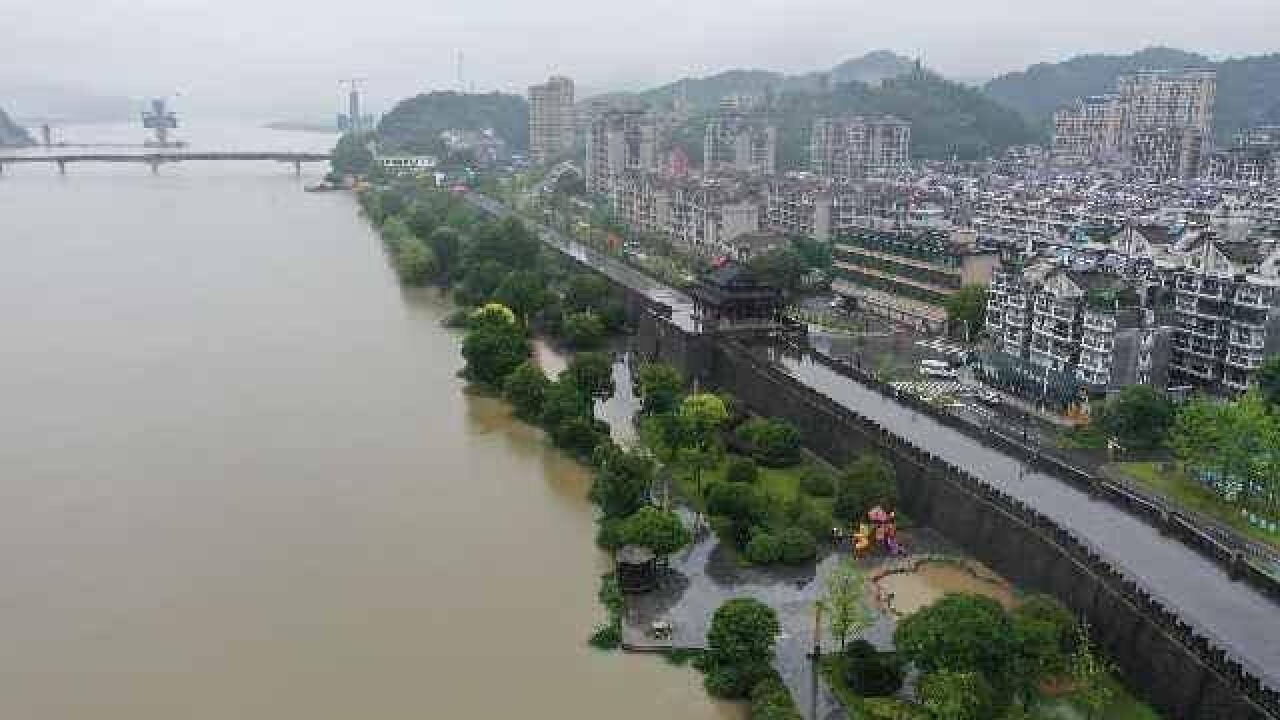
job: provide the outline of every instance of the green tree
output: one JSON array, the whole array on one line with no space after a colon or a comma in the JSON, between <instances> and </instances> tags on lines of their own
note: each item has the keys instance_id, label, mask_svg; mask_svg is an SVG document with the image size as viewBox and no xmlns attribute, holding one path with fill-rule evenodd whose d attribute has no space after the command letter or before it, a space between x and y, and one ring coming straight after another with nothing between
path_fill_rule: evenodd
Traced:
<instances>
[{"instance_id":1,"label":"green tree","mask_svg":"<svg viewBox=\"0 0 1280 720\"><path fill-rule=\"evenodd\" d=\"M564 377L582 392L593 398L607 399L615 393L615 384L613 378L613 361L609 354L601 352L581 352L573 356L564 372Z\"/></svg>"},{"instance_id":2,"label":"green tree","mask_svg":"<svg viewBox=\"0 0 1280 720\"><path fill-rule=\"evenodd\" d=\"M467 380L492 387L501 387L504 379L531 355L532 349L524 330L515 322L510 310L500 305L493 304L477 312L463 341L462 354L467 363L463 373Z\"/></svg>"},{"instance_id":3,"label":"green tree","mask_svg":"<svg viewBox=\"0 0 1280 720\"><path fill-rule=\"evenodd\" d=\"M892 467L880 456L868 453L861 456L843 472L837 483L832 513L839 519L846 522L855 522L866 518L867 512L879 505L887 510L893 508L897 501L897 488Z\"/></svg>"},{"instance_id":4,"label":"green tree","mask_svg":"<svg viewBox=\"0 0 1280 720\"><path fill-rule=\"evenodd\" d=\"M900 655L913 662L924 672L947 670L958 672L976 672L988 678L1002 678L1014 653L1013 638L1008 617L998 602L985 596L955 593L946 595L935 603L904 618L895 629L894 643Z\"/></svg>"},{"instance_id":5,"label":"green tree","mask_svg":"<svg viewBox=\"0 0 1280 720\"><path fill-rule=\"evenodd\" d=\"M407 213L407 223L410 230L416 237L424 241L428 240L439 224L440 218L436 210L431 204L420 198L409 205Z\"/></svg>"},{"instance_id":6,"label":"green tree","mask_svg":"<svg viewBox=\"0 0 1280 720\"><path fill-rule=\"evenodd\" d=\"M972 284L963 286L947 298L944 305L948 318L950 334L954 337L970 340L977 337L984 326L987 301L987 289L981 285Z\"/></svg>"},{"instance_id":7,"label":"green tree","mask_svg":"<svg viewBox=\"0 0 1280 720\"><path fill-rule=\"evenodd\" d=\"M590 417L578 416L569 416L551 429L552 438L556 446L571 453L579 458L584 459L591 456L598 445L608 438L607 427Z\"/></svg>"},{"instance_id":8,"label":"green tree","mask_svg":"<svg viewBox=\"0 0 1280 720\"><path fill-rule=\"evenodd\" d=\"M599 275L589 272L582 272L571 275L564 293L564 301L567 308L573 312L582 312L588 310L594 310L602 307L608 298L609 290L607 281Z\"/></svg>"},{"instance_id":9,"label":"green tree","mask_svg":"<svg viewBox=\"0 0 1280 720\"><path fill-rule=\"evenodd\" d=\"M753 532L766 523L768 516L768 501L759 487L742 483L720 482L711 485L706 491L705 506L708 514L723 518L729 522L727 540L739 548L745 548L753 537Z\"/></svg>"},{"instance_id":10,"label":"green tree","mask_svg":"<svg viewBox=\"0 0 1280 720\"><path fill-rule=\"evenodd\" d=\"M754 565L770 565L782 561L782 546L779 536L766 529L759 529L752 534L744 549L745 558Z\"/></svg>"},{"instance_id":11,"label":"green tree","mask_svg":"<svg viewBox=\"0 0 1280 720\"><path fill-rule=\"evenodd\" d=\"M749 267L761 280L790 294L795 293L800 287L801 281L807 269L804 259L796 250L790 247L779 247L760 255L750 261Z\"/></svg>"},{"instance_id":12,"label":"green tree","mask_svg":"<svg viewBox=\"0 0 1280 720\"><path fill-rule=\"evenodd\" d=\"M374 158L367 145L372 138L368 135L362 134L358 136L352 133L346 133L340 137L331 154L330 163L334 172L341 175L365 175L370 171Z\"/></svg>"},{"instance_id":13,"label":"green tree","mask_svg":"<svg viewBox=\"0 0 1280 720\"><path fill-rule=\"evenodd\" d=\"M1255 376L1259 393L1265 402L1273 408L1280 404L1280 354L1271 354L1265 359Z\"/></svg>"},{"instance_id":14,"label":"green tree","mask_svg":"<svg viewBox=\"0 0 1280 720\"><path fill-rule=\"evenodd\" d=\"M640 454L623 450L615 445L604 445L596 450L593 460L597 468L589 494L591 501L597 505L606 518L627 518L647 505L654 472L653 461Z\"/></svg>"},{"instance_id":15,"label":"green tree","mask_svg":"<svg viewBox=\"0 0 1280 720\"><path fill-rule=\"evenodd\" d=\"M496 262L509 269L534 269L538 267L541 244L537 237L531 233L521 220L512 217L508 217L501 220L485 223L475 232L471 243L466 250L466 256L469 263L479 263L489 261Z\"/></svg>"},{"instance_id":16,"label":"green tree","mask_svg":"<svg viewBox=\"0 0 1280 720\"><path fill-rule=\"evenodd\" d=\"M793 526L784 528L778 533L779 553L780 562L791 565L803 563L813 559L817 553L817 546L813 535L803 528Z\"/></svg>"},{"instance_id":17,"label":"green tree","mask_svg":"<svg viewBox=\"0 0 1280 720\"><path fill-rule=\"evenodd\" d=\"M588 349L598 347L604 339L604 328L602 322L596 313L588 310L569 314L563 320L563 330L566 342L575 349Z\"/></svg>"},{"instance_id":18,"label":"green tree","mask_svg":"<svg viewBox=\"0 0 1280 720\"><path fill-rule=\"evenodd\" d=\"M873 617L866 603L866 574L849 560L845 559L835 565L824 580L824 594L821 601L831 631L840 644L840 652L845 651L849 637L869 625Z\"/></svg>"},{"instance_id":19,"label":"green tree","mask_svg":"<svg viewBox=\"0 0 1280 720\"><path fill-rule=\"evenodd\" d=\"M661 363L647 363L641 366L637 376L639 394L641 401L641 412L647 415L668 414L676 410L683 387L683 379L678 370L669 365Z\"/></svg>"},{"instance_id":20,"label":"green tree","mask_svg":"<svg viewBox=\"0 0 1280 720\"><path fill-rule=\"evenodd\" d=\"M504 385L504 398L513 405L516 416L530 422L538 422L542 417L546 396L551 383L541 368L532 360L526 360L507 376Z\"/></svg>"},{"instance_id":21,"label":"green tree","mask_svg":"<svg viewBox=\"0 0 1280 720\"><path fill-rule=\"evenodd\" d=\"M1015 649L1006 674L1009 686L1025 701L1033 700L1038 682L1065 672L1068 653L1074 644L1076 629L1075 619L1070 612L1053 598L1042 595L1034 595L1027 598L1009 614Z\"/></svg>"},{"instance_id":22,"label":"green tree","mask_svg":"<svg viewBox=\"0 0 1280 720\"><path fill-rule=\"evenodd\" d=\"M415 235L410 234L403 241L396 252L395 261L396 269L403 283L410 285L420 286L425 284L436 272L435 260L426 244Z\"/></svg>"},{"instance_id":23,"label":"green tree","mask_svg":"<svg viewBox=\"0 0 1280 720\"><path fill-rule=\"evenodd\" d=\"M707 637L708 650L704 660L708 671L707 686L713 693L725 697L744 697L756 683L769 675L776 637L780 629L776 614L773 609L752 598L734 598L722 604L714 614Z\"/></svg>"},{"instance_id":24,"label":"green tree","mask_svg":"<svg viewBox=\"0 0 1280 720\"><path fill-rule=\"evenodd\" d=\"M488 302L494 299L497 289L506 278L510 271L501 263L490 260L474 263L468 262L463 272L460 286L457 290L457 294L460 304L478 304Z\"/></svg>"},{"instance_id":25,"label":"green tree","mask_svg":"<svg viewBox=\"0 0 1280 720\"><path fill-rule=\"evenodd\" d=\"M1100 716L1113 699L1114 691L1110 681L1113 669L1106 660L1098 655L1090 635L1088 625L1083 623L1078 626L1075 650L1070 659L1070 667L1071 675L1077 686L1076 697L1085 708L1087 720Z\"/></svg>"},{"instance_id":26,"label":"green tree","mask_svg":"<svg viewBox=\"0 0 1280 720\"><path fill-rule=\"evenodd\" d=\"M542 419L543 426L548 429L554 429L568 419L573 417L594 418L594 411L592 399L571 382L555 381L548 386L544 396Z\"/></svg>"},{"instance_id":27,"label":"green tree","mask_svg":"<svg viewBox=\"0 0 1280 720\"><path fill-rule=\"evenodd\" d=\"M682 400L678 415L678 423L682 432L680 455L681 462L693 472L698 499L702 498L702 474L714 461L716 440L720 429L728 419L728 411L723 400L712 393L695 393L687 396Z\"/></svg>"},{"instance_id":28,"label":"green tree","mask_svg":"<svg viewBox=\"0 0 1280 720\"><path fill-rule=\"evenodd\" d=\"M1163 443L1174 418L1174 407L1164 393L1146 385L1128 385L1108 400L1090 421L1108 436L1113 437L1126 449L1151 449Z\"/></svg>"},{"instance_id":29,"label":"green tree","mask_svg":"<svg viewBox=\"0 0 1280 720\"><path fill-rule=\"evenodd\" d=\"M1275 457L1280 450L1280 423L1255 388L1228 404L1197 398L1183 405L1176 418L1170 436L1170 444L1179 460L1192 469L1217 471L1237 489L1228 493L1228 500L1246 503L1257 501L1270 502L1264 495L1274 486ZM1247 482L1262 477L1263 483Z\"/></svg>"},{"instance_id":30,"label":"green tree","mask_svg":"<svg viewBox=\"0 0 1280 720\"><path fill-rule=\"evenodd\" d=\"M795 463L799 459L800 443L800 432L794 425L782 419L754 417L741 425L737 431L737 436L752 446L753 457L759 462L767 466L782 467Z\"/></svg>"},{"instance_id":31,"label":"green tree","mask_svg":"<svg viewBox=\"0 0 1280 720\"><path fill-rule=\"evenodd\" d=\"M922 705L937 720L986 720L993 717L993 694L989 684L980 673L972 671L937 670L929 672L920 678L917 694Z\"/></svg>"},{"instance_id":32,"label":"green tree","mask_svg":"<svg viewBox=\"0 0 1280 720\"><path fill-rule=\"evenodd\" d=\"M386 217L380 228L380 233L385 246L391 253L394 260L406 241L413 236L403 218L394 215Z\"/></svg>"},{"instance_id":33,"label":"green tree","mask_svg":"<svg viewBox=\"0 0 1280 720\"><path fill-rule=\"evenodd\" d=\"M507 274L494 291L494 299L507 306L527 325L532 314L543 305L548 294L545 280L539 272L531 270L516 270Z\"/></svg>"},{"instance_id":34,"label":"green tree","mask_svg":"<svg viewBox=\"0 0 1280 720\"><path fill-rule=\"evenodd\" d=\"M620 536L624 544L640 545L648 548L658 555L665 556L676 552L688 545L692 538L690 531L686 528L677 513L647 505L625 519L620 530Z\"/></svg>"},{"instance_id":35,"label":"green tree","mask_svg":"<svg viewBox=\"0 0 1280 720\"><path fill-rule=\"evenodd\" d=\"M442 275L448 277L455 271L462 251L462 241L457 231L453 227L444 226L435 228L428 237L430 247L437 260L438 268Z\"/></svg>"},{"instance_id":36,"label":"green tree","mask_svg":"<svg viewBox=\"0 0 1280 720\"><path fill-rule=\"evenodd\" d=\"M758 478L758 467L753 459L735 456L731 456L728 461L724 476L725 481L731 483L743 483L750 484L755 483Z\"/></svg>"}]
</instances>

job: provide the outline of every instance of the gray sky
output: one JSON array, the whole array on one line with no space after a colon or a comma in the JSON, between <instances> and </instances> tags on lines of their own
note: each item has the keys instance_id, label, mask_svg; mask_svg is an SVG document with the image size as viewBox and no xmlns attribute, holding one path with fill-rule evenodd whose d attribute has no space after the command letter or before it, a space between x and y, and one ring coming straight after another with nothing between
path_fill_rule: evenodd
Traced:
<instances>
[{"instance_id":1,"label":"gray sky","mask_svg":"<svg viewBox=\"0 0 1280 720\"><path fill-rule=\"evenodd\" d=\"M0 0L0 107L6 86L40 83L86 87L104 93L141 96L183 90L188 111L251 113L262 119L330 114L338 108L338 77L367 76L374 110L417 91L456 87L456 53L464 52L463 76L478 89L522 90L552 72L568 74L586 89L633 88L735 67L754 67L796 72L827 68L848 57L883 48L923 58L927 64L955 78L983 77L1084 52L1126 52L1157 43L1223 56L1280 51L1275 0L1055 0L917 0L911 3L859 0L631 0L625 3L578 0L351 0L15 0Z\"/></svg>"}]
</instances>

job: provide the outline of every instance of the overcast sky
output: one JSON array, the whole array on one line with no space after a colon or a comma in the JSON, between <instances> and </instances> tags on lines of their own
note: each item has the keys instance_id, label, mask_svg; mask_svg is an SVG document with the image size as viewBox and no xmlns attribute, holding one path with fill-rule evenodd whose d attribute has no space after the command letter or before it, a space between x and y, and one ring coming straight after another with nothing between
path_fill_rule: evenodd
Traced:
<instances>
[{"instance_id":1,"label":"overcast sky","mask_svg":"<svg viewBox=\"0 0 1280 720\"><path fill-rule=\"evenodd\" d=\"M1127 52L1157 43L1223 56L1280 51L1280 21L1275 0L922 0L908 3L860 0L631 0L625 3L578 0L245 0L0 0L0 107L6 86L40 83L90 88L103 93L144 96L182 90L188 109L252 113L261 118L330 114L338 108L338 78L366 76L374 110L416 91L457 87L456 53L462 51L464 81L478 88L520 91L552 72L571 75L586 90L633 88L735 67L753 67L795 72L825 69L844 59L882 48L923 58L926 64L956 78L980 78L1084 52Z\"/></svg>"}]
</instances>

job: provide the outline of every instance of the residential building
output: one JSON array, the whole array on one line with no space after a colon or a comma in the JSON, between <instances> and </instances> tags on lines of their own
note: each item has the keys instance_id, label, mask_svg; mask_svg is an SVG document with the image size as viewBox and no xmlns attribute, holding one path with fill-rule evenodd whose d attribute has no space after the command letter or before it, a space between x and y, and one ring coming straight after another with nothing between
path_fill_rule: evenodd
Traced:
<instances>
[{"instance_id":1,"label":"residential building","mask_svg":"<svg viewBox=\"0 0 1280 720\"><path fill-rule=\"evenodd\" d=\"M971 231L941 231L932 229L888 230L859 228L840 233L835 239L833 250L834 291L856 303L860 307L896 320L908 322L926 331L942 331L946 321L945 302L964 285L987 285L1000 262L998 253L981 249Z\"/></svg>"},{"instance_id":2,"label":"residential building","mask_svg":"<svg viewBox=\"0 0 1280 720\"><path fill-rule=\"evenodd\" d=\"M1144 71L1120 75L1117 79L1117 92L1122 110L1121 146L1134 175L1158 180L1195 177L1200 171L1203 157L1211 138L1214 102L1216 91L1216 74L1214 70L1188 69L1176 71Z\"/></svg>"},{"instance_id":3,"label":"residential building","mask_svg":"<svg viewBox=\"0 0 1280 720\"><path fill-rule=\"evenodd\" d=\"M1051 153L1052 164L1059 166L1078 166L1114 160L1120 148L1123 114L1119 94L1106 94L1077 99L1074 103L1055 112L1053 117L1054 129Z\"/></svg>"},{"instance_id":4,"label":"residential building","mask_svg":"<svg viewBox=\"0 0 1280 720\"><path fill-rule=\"evenodd\" d=\"M1098 268L1083 269L1066 267L1045 260L1030 266L1004 268L994 274L989 288L986 330L996 351L1020 365L1027 377L1045 377L1046 386L1037 389L1032 382L1026 386L1032 393L1049 393L1048 378L1076 380L1082 389L1093 395L1115 392L1126 385L1143 384L1167 388L1171 329L1157 323L1154 311L1143 306L1142 280Z\"/></svg>"},{"instance_id":5,"label":"residential building","mask_svg":"<svg viewBox=\"0 0 1280 720\"><path fill-rule=\"evenodd\" d=\"M1170 367L1174 383L1221 393L1241 392L1256 381L1256 373L1266 356L1280 351L1280 275L1277 271L1277 248L1274 242L1224 242L1210 232L1164 268L1162 276L1166 290L1171 294L1175 326Z\"/></svg>"},{"instance_id":6,"label":"residential building","mask_svg":"<svg viewBox=\"0 0 1280 720\"><path fill-rule=\"evenodd\" d=\"M726 172L758 176L768 176L776 173L777 139L777 129L758 115L739 112L735 110L722 110L719 114L708 121L704 136L704 173L709 175Z\"/></svg>"},{"instance_id":7,"label":"residential building","mask_svg":"<svg viewBox=\"0 0 1280 720\"><path fill-rule=\"evenodd\" d=\"M1209 156L1205 176L1211 180L1253 184L1261 184L1280 179L1280 126L1260 126L1238 134L1232 146Z\"/></svg>"},{"instance_id":8,"label":"residential building","mask_svg":"<svg viewBox=\"0 0 1280 720\"><path fill-rule=\"evenodd\" d=\"M574 102L574 83L569 77L553 76L546 83L530 86L529 91L530 113L530 133L529 137L530 157L533 163L544 164L574 148L576 113Z\"/></svg>"},{"instance_id":9,"label":"residential building","mask_svg":"<svg viewBox=\"0 0 1280 720\"><path fill-rule=\"evenodd\" d=\"M616 179L610 198L615 216L637 230L664 237L682 249L708 257L718 255L739 256L744 245L736 241L742 236L757 233L760 229L760 204L751 186L725 179L674 177L655 172L627 171Z\"/></svg>"},{"instance_id":10,"label":"residential building","mask_svg":"<svg viewBox=\"0 0 1280 720\"><path fill-rule=\"evenodd\" d=\"M815 121L810 140L810 170L819 176L841 182L894 175L908 169L910 160L910 123L891 116L873 117L854 116L842 118L820 118Z\"/></svg>"},{"instance_id":11,"label":"residential building","mask_svg":"<svg viewBox=\"0 0 1280 720\"><path fill-rule=\"evenodd\" d=\"M912 226L944 226L948 224L937 217L943 210L937 206L913 205L910 187L887 182L864 182L845 184L811 176L799 177L770 177L765 189L765 223L779 232L827 241L841 233L859 228L891 229Z\"/></svg>"},{"instance_id":12,"label":"residential building","mask_svg":"<svg viewBox=\"0 0 1280 720\"><path fill-rule=\"evenodd\" d=\"M632 171L647 172L658 169L657 132L652 116L642 110L612 108L598 103L594 108L586 139L585 182L589 193L608 195L616 181L624 172Z\"/></svg>"}]
</instances>

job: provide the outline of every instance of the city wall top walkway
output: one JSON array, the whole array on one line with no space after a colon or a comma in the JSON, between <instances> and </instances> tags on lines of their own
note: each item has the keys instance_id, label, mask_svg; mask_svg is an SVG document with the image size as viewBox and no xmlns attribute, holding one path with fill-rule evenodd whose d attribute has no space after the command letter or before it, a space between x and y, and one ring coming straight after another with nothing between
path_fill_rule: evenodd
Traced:
<instances>
[{"instance_id":1,"label":"city wall top walkway","mask_svg":"<svg viewBox=\"0 0 1280 720\"><path fill-rule=\"evenodd\" d=\"M818 363L775 353L770 359L802 383L1031 506L1090 543L1105 558L1226 651L1269 687L1280 688L1280 608L1268 597L1244 583L1234 582L1222 567L1176 539L1164 537L1143 520L1112 504L1092 498L1067 482L1025 466L1022 461L928 417ZM595 267L611 279L672 309L672 321L689 332L700 331L689 298L613 258L581 245L548 228L541 229L542 239L574 258ZM511 210L489 198L469 193L470 200L490 213L506 216Z\"/></svg>"}]
</instances>

